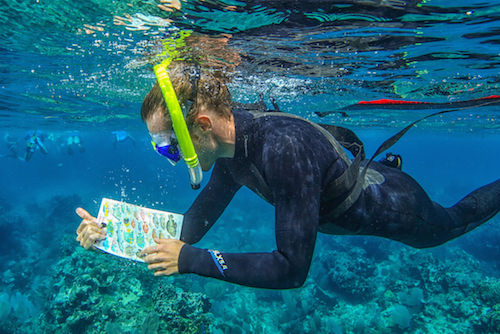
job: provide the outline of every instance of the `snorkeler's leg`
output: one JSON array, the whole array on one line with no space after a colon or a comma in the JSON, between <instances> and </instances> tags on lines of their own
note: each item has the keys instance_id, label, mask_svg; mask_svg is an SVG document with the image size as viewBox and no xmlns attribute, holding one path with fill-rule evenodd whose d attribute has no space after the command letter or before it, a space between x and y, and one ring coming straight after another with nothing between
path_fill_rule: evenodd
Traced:
<instances>
[{"instance_id":1,"label":"snorkeler's leg","mask_svg":"<svg viewBox=\"0 0 500 334\"><path fill-rule=\"evenodd\" d=\"M495 215L500 210L500 179L473 192L450 208L445 208L431 200L427 194L417 182L407 174L397 169L373 162L371 166L385 177L383 182L365 187L360 198L353 206L343 220L351 226L356 226L357 232L354 234L375 235L402 242L416 248L426 248L441 245L477 227ZM341 225L342 221L336 224Z\"/></svg>"},{"instance_id":2,"label":"snorkeler's leg","mask_svg":"<svg viewBox=\"0 0 500 334\"><path fill-rule=\"evenodd\" d=\"M500 209L500 179L472 192L450 208L445 208L437 203L432 202L433 208L422 206L420 215L406 222L416 226L414 237L409 236L406 240L400 240L409 245L418 248L425 248L438 246L456 238L476 228L486 222L497 214Z\"/></svg>"},{"instance_id":3,"label":"snorkeler's leg","mask_svg":"<svg viewBox=\"0 0 500 334\"><path fill-rule=\"evenodd\" d=\"M36 139L36 143L38 147L43 154L48 154L48 152L45 146L41 140L41 139L37 137Z\"/></svg>"},{"instance_id":4,"label":"snorkeler's leg","mask_svg":"<svg viewBox=\"0 0 500 334\"><path fill-rule=\"evenodd\" d=\"M16 154L10 153L8 154L0 154L0 157L3 158L10 158L19 160L24 161L24 157L21 157Z\"/></svg>"},{"instance_id":5,"label":"snorkeler's leg","mask_svg":"<svg viewBox=\"0 0 500 334\"><path fill-rule=\"evenodd\" d=\"M7 145L9 152L10 150L11 155L17 157L18 153L17 155L18 149L17 142L9 142Z\"/></svg>"},{"instance_id":6,"label":"snorkeler's leg","mask_svg":"<svg viewBox=\"0 0 500 334\"><path fill-rule=\"evenodd\" d=\"M31 158L34 152L34 150L28 148L26 151L26 155L25 156L24 161L28 162Z\"/></svg>"},{"instance_id":7,"label":"snorkeler's leg","mask_svg":"<svg viewBox=\"0 0 500 334\"><path fill-rule=\"evenodd\" d=\"M17 144L15 143L9 143L7 144L9 152L8 154L0 154L0 157L4 157L9 158L19 159L17 152ZM20 160L22 160L21 158Z\"/></svg>"},{"instance_id":8,"label":"snorkeler's leg","mask_svg":"<svg viewBox=\"0 0 500 334\"><path fill-rule=\"evenodd\" d=\"M450 208L446 209L450 215L454 218L456 225L451 232L455 237L468 232L494 217L500 210L500 179L499 179L474 191L465 197Z\"/></svg>"}]
</instances>

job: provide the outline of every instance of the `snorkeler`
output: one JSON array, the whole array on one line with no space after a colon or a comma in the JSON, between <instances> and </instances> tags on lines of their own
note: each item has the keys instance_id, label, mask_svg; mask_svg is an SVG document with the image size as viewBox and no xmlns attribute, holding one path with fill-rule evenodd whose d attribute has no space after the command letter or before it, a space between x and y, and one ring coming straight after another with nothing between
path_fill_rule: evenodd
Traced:
<instances>
[{"instance_id":1,"label":"snorkeler","mask_svg":"<svg viewBox=\"0 0 500 334\"><path fill-rule=\"evenodd\" d=\"M500 209L500 179L476 190L448 209L432 201L416 181L398 168L398 164L390 166L374 161L368 166L366 159L359 165L367 167L364 173L352 168L355 162L349 159L336 139L316 124L296 116L283 113L267 113L231 108L231 98L228 89L214 73L202 71L194 81L186 73L197 73L181 62L170 65L169 73L182 106L192 101L192 107L186 111L187 126L203 172L213 168L210 180L184 216L181 240L156 239L157 245L143 250L147 255L145 260L156 275L168 275L176 273L193 273L243 285L266 288L289 288L300 287L307 277L318 232L339 235L373 235L395 240L416 248L435 247L471 231L497 214ZM202 238L217 220L241 186L246 186L275 206L276 218L275 227L277 250L267 253L232 253L203 249L191 246ZM157 152L175 163L181 159L180 151L161 89L157 83L144 99L141 112ZM77 240L86 248L91 247L95 241L104 238L104 233L89 213L80 208L76 211L83 220L77 232Z\"/></svg>"},{"instance_id":2,"label":"snorkeler","mask_svg":"<svg viewBox=\"0 0 500 334\"><path fill-rule=\"evenodd\" d=\"M24 159L27 162L31 159L34 153L38 150L40 150L45 156L48 152L43 142L43 135L42 135L35 130L36 131L30 132L25 136L26 144L26 151Z\"/></svg>"},{"instance_id":3,"label":"snorkeler","mask_svg":"<svg viewBox=\"0 0 500 334\"><path fill-rule=\"evenodd\" d=\"M66 139L66 148L68 155L72 155L74 152L75 147L80 153L84 153L85 149L82 143L81 137L80 136L79 131L73 130L75 131L70 131Z\"/></svg>"},{"instance_id":4,"label":"snorkeler","mask_svg":"<svg viewBox=\"0 0 500 334\"><path fill-rule=\"evenodd\" d=\"M112 131L113 139L113 145L115 148L117 144L120 143L132 143L135 147L135 140L127 131L123 130L118 130L116 131Z\"/></svg>"}]
</instances>

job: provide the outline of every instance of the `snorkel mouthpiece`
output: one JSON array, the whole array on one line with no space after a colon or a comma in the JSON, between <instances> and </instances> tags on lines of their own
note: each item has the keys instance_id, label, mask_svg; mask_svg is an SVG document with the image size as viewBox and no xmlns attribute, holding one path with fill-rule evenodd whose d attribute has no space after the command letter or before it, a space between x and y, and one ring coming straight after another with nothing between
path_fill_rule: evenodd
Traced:
<instances>
[{"instance_id":1,"label":"snorkel mouthpiece","mask_svg":"<svg viewBox=\"0 0 500 334\"><path fill-rule=\"evenodd\" d=\"M187 127L183 114L174 89L170 79L168 75L167 68L169 61L165 61L153 67L154 71L168 109L172 122L173 128L186 164L188 168L192 189L196 190L199 189L202 179L202 171L190 136Z\"/></svg>"}]
</instances>

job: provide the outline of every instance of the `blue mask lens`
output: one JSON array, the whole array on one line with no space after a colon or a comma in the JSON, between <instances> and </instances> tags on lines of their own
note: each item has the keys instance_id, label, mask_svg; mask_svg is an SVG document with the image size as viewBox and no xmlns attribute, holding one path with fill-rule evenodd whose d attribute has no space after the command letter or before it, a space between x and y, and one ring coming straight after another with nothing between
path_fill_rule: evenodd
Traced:
<instances>
[{"instance_id":1,"label":"blue mask lens","mask_svg":"<svg viewBox=\"0 0 500 334\"><path fill-rule=\"evenodd\" d=\"M169 159L173 166L181 159L181 154L175 134L171 131L162 131L162 132L150 134L152 139L151 143L157 153Z\"/></svg>"},{"instance_id":2,"label":"blue mask lens","mask_svg":"<svg viewBox=\"0 0 500 334\"><path fill-rule=\"evenodd\" d=\"M173 145L159 146L155 145L155 150L161 155L176 163L180 161L181 157L180 151L176 143L175 145Z\"/></svg>"}]
</instances>

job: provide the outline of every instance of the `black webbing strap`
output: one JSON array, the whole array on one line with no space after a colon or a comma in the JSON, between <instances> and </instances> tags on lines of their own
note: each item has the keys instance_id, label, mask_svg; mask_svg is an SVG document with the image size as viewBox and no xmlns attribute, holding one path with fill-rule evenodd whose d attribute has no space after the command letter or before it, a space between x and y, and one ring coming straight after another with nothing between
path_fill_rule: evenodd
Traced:
<instances>
[{"instance_id":1,"label":"black webbing strap","mask_svg":"<svg viewBox=\"0 0 500 334\"><path fill-rule=\"evenodd\" d=\"M394 144L416 124L426 119L442 114L464 110L479 106L483 106L496 103L494 101L490 101L477 106L469 106L455 109L445 110L430 114L413 122L383 142L378 148L365 165L363 169L359 174L356 183L353 187L351 193L333 210L328 213L326 219L333 219L338 217L350 208L353 203L358 199L361 192L366 174L371 163L379 154L393 146ZM327 187L328 191L334 191L338 178L331 182L336 183L330 189L330 183ZM347 168L349 169L356 163L357 155L352 165Z\"/></svg>"}]
</instances>

